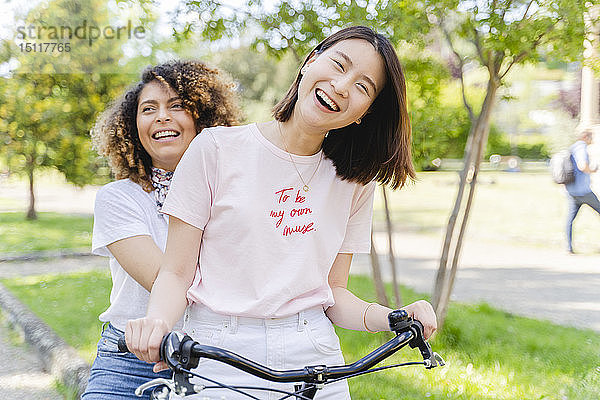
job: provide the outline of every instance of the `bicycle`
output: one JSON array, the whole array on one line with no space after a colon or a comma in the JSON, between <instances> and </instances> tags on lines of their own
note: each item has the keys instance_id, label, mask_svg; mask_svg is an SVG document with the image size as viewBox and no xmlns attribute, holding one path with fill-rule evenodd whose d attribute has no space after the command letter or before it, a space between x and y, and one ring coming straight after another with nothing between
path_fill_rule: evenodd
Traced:
<instances>
[{"instance_id":1,"label":"bicycle","mask_svg":"<svg viewBox=\"0 0 600 400\"><path fill-rule=\"evenodd\" d=\"M423 337L423 325L418 321L413 319L403 310L395 310L388 315L389 326L395 337L354 363L340 366L315 365L293 370L274 370L245 358L237 354L221 348L200 344L187 335L172 331L163 338L160 348L160 356L173 372L173 377L169 380L162 378L155 379L139 386L134 393L140 398L145 390L156 386L151 395L151 399L160 400L168 398L170 392L183 396L198 394L204 390L222 388L228 389L252 399L261 400L243 390L256 390L276 392L284 395L280 399L312 400L320 388L337 381L386 369L412 365L424 365L426 370L445 365L443 358L432 350L429 344ZM296 383L294 393L277 389L263 387L231 386L212 380L190 370L198 366L200 358L207 358L225 363L245 372L269 381L284 383ZM415 361L372 368L377 364L407 345L419 349L424 361ZM213 384L209 386L190 383L191 377L197 377ZM119 351L128 352L124 336L118 342Z\"/></svg>"}]
</instances>

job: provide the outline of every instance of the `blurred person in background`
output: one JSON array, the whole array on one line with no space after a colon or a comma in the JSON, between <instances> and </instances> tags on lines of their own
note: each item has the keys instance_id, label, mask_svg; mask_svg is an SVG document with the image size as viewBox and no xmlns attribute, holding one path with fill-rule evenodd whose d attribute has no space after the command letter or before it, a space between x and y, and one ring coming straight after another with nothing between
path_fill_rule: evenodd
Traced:
<instances>
[{"instance_id":1,"label":"blurred person in background","mask_svg":"<svg viewBox=\"0 0 600 400\"><path fill-rule=\"evenodd\" d=\"M600 214L600 202L597 197L592 191L591 186L590 174L597 171L597 166L592 167L589 160L589 156L587 148L593 141L593 134L591 130L585 130L580 133L577 141L570 147L571 159L574 165L574 170L575 174L573 182L569 183L565 185L567 191L568 209L566 228L567 248L568 253L574 254L572 243L572 230L573 222L583 204L586 204Z\"/></svg>"}]
</instances>

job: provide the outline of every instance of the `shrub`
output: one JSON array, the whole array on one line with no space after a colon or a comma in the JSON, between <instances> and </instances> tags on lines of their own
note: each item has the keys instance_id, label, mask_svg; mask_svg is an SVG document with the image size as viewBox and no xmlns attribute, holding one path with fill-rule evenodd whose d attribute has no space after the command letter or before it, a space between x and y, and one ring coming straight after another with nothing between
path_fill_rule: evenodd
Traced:
<instances>
[{"instance_id":1,"label":"shrub","mask_svg":"<svg viewBox=\"0 0 600 400\"><path fill-rule=\"evenodd\" d=\"M506 134L497 131L497 129L492 129L489 136L485 158L493 154L518 156L522 159L532 159L537 160L548 159L550 156L550 151L544 138L534 138L534 140L529 140L529 142L520 142L513 146L511 144Z\"/></svg>"}]
</instances>

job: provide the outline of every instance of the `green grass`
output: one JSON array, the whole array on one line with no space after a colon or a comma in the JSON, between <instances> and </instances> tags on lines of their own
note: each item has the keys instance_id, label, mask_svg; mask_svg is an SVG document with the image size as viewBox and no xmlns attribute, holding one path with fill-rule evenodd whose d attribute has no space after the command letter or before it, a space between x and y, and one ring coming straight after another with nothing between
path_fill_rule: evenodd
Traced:
<instances>
[{"instance_id":1,"label":"green grass","mask_svg":"<svg viewBox=\"0 0 600 400\"><path fill-rule=\"evenodd\" d=\"M96 343L99 339L101 324L97 316L106 309L109 303L109 296L112 283L109 272L94 271L78 273L22 277L2 280L4 285L70 345L77 349L84 359L91 362L95 354Z\"/></svg>"},{"instance_id":2,"label":"green grass","mask_svg":"<svg viewBox=\"0 0 600 400\"><path fill-rule=\"evenodd\" d=\"M350 381L354 397L361 399L525 399L588 400L600 398L600 335L592 331L559 326L543 321L519 317L495 309L485 304L469 305L452 303L444 330L431 341L432 348L443 356L448 364L445 368L428 371L418 367L408 367ZM353 361L380 343L382 335L366 336L362 333L338 330L347 361ZM353 292L367 300L374 300L372 284L368 278L352 276L350 285ZM414 350L403 350L393 361L418 359L418 353ZM424 297L404 289L403 300L408 303Z\"/></svg>"},{"instance_id":3,"label":"green grass","mask_svg":"<svg viewBox=\"0 0 600 400\"><path fill-rule=\"evenodd\" d=\"M33 221L25 220L25 213L15 212L0 213L0 253L9 253L14 254L45 250L91 248L91 232L93 221L92 216L70 215L42 212L38 213L38 219Z\"/></svg>"},{"instance_id":4,"label":"green grass","mask_svg":"<svg viewBox=\"0 0 600 400\"><path fill-rule=\"evenodd\" d=\"M542 321L518 317L482 304L474 305L452 304L444 331L433 339L432 347L448 361L448 367L429 371L419 367L408 367L369 375L350 380L353 397L360 400L397 399L525 399L588 400L600 398L600 335L594 332L559 326ZM101 326L96 317L107 307L111 282L108 273L88 272L83 273L4 280L3 283L88 360L92 361ZM369 334L338 329L347 361L352 363L391 337L386 334ZM375 300L372 284L368 278L352 276L350 282L351 289L365 300ZM393 363L420 358L416 350L406 349L389 360ZM424 297L405 289L402 296L407 303Z\"/></svg>"},{"instance_id":5,"label":"green grass","mask_svg":"<svg viewBox=\"0 0 600 400\"><path fill-rule=\"evenodd\" d=\"M68 386L63 383L59 381L55 381L53 386L59 394L63 396L64 400L80 400L80 395L78 398L78 389L73 387Z\"/></svg>"},{"instance_id":6,"label":"green grass","mask_svg":"<svg viewBox=\"0 0 600 400\"><path fill-rule=\"evenodd\" d=\"M548 172L528 173L512 173L497 171L481 172L467 231L467 240L482 240L557 249L565 247L564 228L566 217L567 205L563 186L554 184ZM445 228L456 195L459 173L439 171L419 173L417 183L389 195L396 230L406 230L427 234L441 235ZM574 222L574 246L577 252L596 253L600 250L597 239L600 228L600 216L585 205ZM378 227L383 228L383 203L378 189L375 204L375 220Z\"/></svg>"}]
</instances>

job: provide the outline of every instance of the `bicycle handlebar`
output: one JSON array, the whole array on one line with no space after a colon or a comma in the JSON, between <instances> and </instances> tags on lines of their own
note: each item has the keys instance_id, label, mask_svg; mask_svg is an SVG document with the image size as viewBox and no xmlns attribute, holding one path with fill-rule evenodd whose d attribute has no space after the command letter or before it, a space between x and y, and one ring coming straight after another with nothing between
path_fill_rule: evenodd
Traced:
<instances>
[{"instance_id":1,"label":"bicycle handlebar","mask_svg":"<svg viewBox=\"0 0 600 400\"><path fill-rule=\"evenodd\" d=\"M181 333L171 332L163 338L160 348L160 356L174 372L179 372L183 369L189 370L197 366L200 358L207 358L222 362L263 379L276 382L294 382L323 383L329 380L347 377L367 370L408 344L412 348L418 347L424 360L424 365L428 369L444 365L443 359L431 350L430 345L423 339L423 325L419 321L411 319L404 310L396 310L389 314L388 318L391 330L396 333L395 337L359 360L351 364L330 367L325 365L306 366L302 369L284 370L275 370L257 363L230 351L220 348L197 343L190 337ZM119 350L123 352L129 351L123 335L118 342Z\"/></svg>"}]
</instances>

